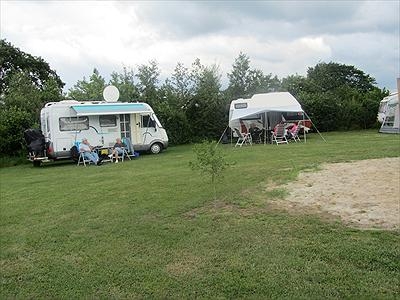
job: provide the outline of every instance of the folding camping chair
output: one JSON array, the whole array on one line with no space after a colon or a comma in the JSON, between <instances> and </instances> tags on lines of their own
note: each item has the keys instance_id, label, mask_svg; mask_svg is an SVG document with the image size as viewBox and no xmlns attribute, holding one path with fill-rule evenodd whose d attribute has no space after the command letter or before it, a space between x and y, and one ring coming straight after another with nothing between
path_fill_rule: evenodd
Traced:
<instances>
[{"instance_id":1,"label":"folding camping chair","mask_svg":"<svg viewBox=\"0 0 400 300\"><path fill-rule=\"evenodd\" d=\"M77 164L78 167L81 163L82 164L86 167L86 164L90 164L91 162L90 160L85 157L84 152L80 151L79 148L81 142L78 141L74 143L74 147L75 145L79 154Z\"/></svg>"},{"instance_id":2,"label":"folding camping chair","mask_svg":"<svg viewBox=\"0 0 400 300\"><path fill-rule=\"evenodd\" d=\"M285 135L285 131L284 124L277 124L274 131L270 132L272 133L272 142L278 144L276 145L281 144L283 143L288 144L288 142Z\"/></svg>"},{"instance_id":3,"label":"folding camping chair","mask_svg":"<svg viewBox=\"0 0 400 300\"><path fill-rule=\"evenodd\" d=\"M244 145L249 144L247 145L252 145L251 134L249 133L242 133L237 129L239 128L234 128L234 130L238 136L238 139L235 145L236 148L237 146L242 147Z\"/></svg>"},{"instance_id":4,"label":"folding camping chair","mask_svg":"<svg viewBox=\"0 0 400 300\"><path fill-rule=\"evenodd\" d=\"M125 148L124 146L123 151L122 160L124 160L124 156L128 157L129 160L131 160L131 157L135 157L135 154L133 146L131 142L130 138L124 137L123 139L122 137L122 141L127 147Z\"/></svg>"},{"instance_id":5,"label":"folding camping chair","mask_svg":"<svg viewBox=\"0 0 400 300\"><path fill-rule=\"evenodd\" d=\"M296 129L293 131L291 131L291 134L290 139L296 141L294 142L299 142L301 141L298 135L300 130L300 121L297 125Z\"/></svg>"}]
</instances>

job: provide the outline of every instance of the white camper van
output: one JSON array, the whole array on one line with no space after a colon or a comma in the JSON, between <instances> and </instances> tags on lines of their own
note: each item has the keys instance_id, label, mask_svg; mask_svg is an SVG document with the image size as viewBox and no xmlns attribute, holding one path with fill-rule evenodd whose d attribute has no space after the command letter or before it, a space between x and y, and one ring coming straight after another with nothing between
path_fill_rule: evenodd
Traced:
<instances>
[{"instance_id":1,"label":"white camper van","mask_svg":"<svg viewBox=\"0 0 400 300\"><path fill-rule=\"evenodd\" d=\"M117 137L127 138L131 141L135 151L149 151L152 153L157 154L168 147L168 137L166 131L162 126L153 110L148 104L144 103L106 102L101 101L95 102L68 100L47 103L41 111L41 129L45 142L45 151L42 159L50 160L65 159L72 158L71 149L77 141L87 138L93 146L109 147L113 145ZM30 159L37 160L36 157Z\"/></svg>"}]
</instances>

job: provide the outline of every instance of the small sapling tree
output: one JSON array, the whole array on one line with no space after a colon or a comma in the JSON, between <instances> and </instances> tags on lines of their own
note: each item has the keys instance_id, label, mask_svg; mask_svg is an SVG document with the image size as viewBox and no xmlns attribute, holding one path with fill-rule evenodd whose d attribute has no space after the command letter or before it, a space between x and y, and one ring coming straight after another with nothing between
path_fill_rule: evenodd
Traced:
<instances>
[{"instance_id":1,"label":"small sapling tree","mask_svg":"<svg viewBox=\"0 0 400 300\"><path fill-rule=\"evenodd\" d=\"M231 165L231 164L226 161L221 149L217 147L219 145L214 141L211 142L206 141L195 145L193 149L196 156L195 160L189 163L190 167L195 171L199 171L203 175L209 179L214 191L214 199L216 199L216 184L217 180L222 178L222 174L225 169Z\"/></svg>"}]
</instances>

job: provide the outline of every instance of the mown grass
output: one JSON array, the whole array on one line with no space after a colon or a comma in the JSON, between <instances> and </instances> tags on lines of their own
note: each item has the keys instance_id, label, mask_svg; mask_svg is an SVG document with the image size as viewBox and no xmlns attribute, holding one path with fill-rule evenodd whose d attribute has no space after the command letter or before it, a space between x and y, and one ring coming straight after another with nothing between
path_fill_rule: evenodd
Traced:
<instances>
[{"instance_id":1,"label":"mown grass","mask_svg":"<svg viewBox=\"0 0 400 300\"><path fill-rule=\"evenodd\" d=\"M1 227L0 246L1 298L241 298L294 298L298 299L345 298L399 298L399 233L376 230L365 231L348 228L337 222L327 221L314 215L294 215L281 211L268 209L268 202L286 197L287 192L274 185L295 179L300 170L317 169L320 163L387 157L400 155L400 136L378 134L372 131L325 133L326 143L318 135L310 134L307 144L261 145L239 148L223 145L228 160L237 162L225 175L218 187L218 201L214 200L212 188L197 174L189 169L188 163L195 158L190 146L172 147L160 155L143 155L134 161L97 167L78 167L72 164L59 164L36 168L26 165L0 169L1 183ZM273 187L269 192L265 193L265 187Z\"/></svg>"}]
</instances>

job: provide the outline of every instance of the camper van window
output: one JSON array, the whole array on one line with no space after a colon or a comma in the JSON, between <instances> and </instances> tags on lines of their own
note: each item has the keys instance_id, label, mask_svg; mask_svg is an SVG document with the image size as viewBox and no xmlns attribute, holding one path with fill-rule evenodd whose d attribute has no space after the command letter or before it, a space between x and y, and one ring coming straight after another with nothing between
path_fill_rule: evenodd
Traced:
<instances>
[{"instance_id":1,"label":"camper van window","mask_svg":"<svg viewBox=\"0 0 400 300\"><path fill-rule=\"evenodd\" d=\"M143 115L142 118L141 126L142 128L147 127L155 127L155 121L150 118L150 115Z\"/></svg>"},{"instance_id":2,"label":"camper van window","mask_svg":"<svg viewBox=\"0 0 400 300\"><path fill-rule=\"evenodd\" d=\"M100 115L99 118L99 122L101 127L115 127L117 125L116 116L114 115Z\"/></svg>"},{"instance_id":3,"label":"camper van window","mask_svg":"<svg viewBox=\"0 0 400 300\"><path fill-rule=\"evenodd\" d=\"M59 125L60 131L70 131L85 130L89 129L89 120L87 116L83 116L85 117L63 117L59 118Z\"/></svg>"}]
</instances>

